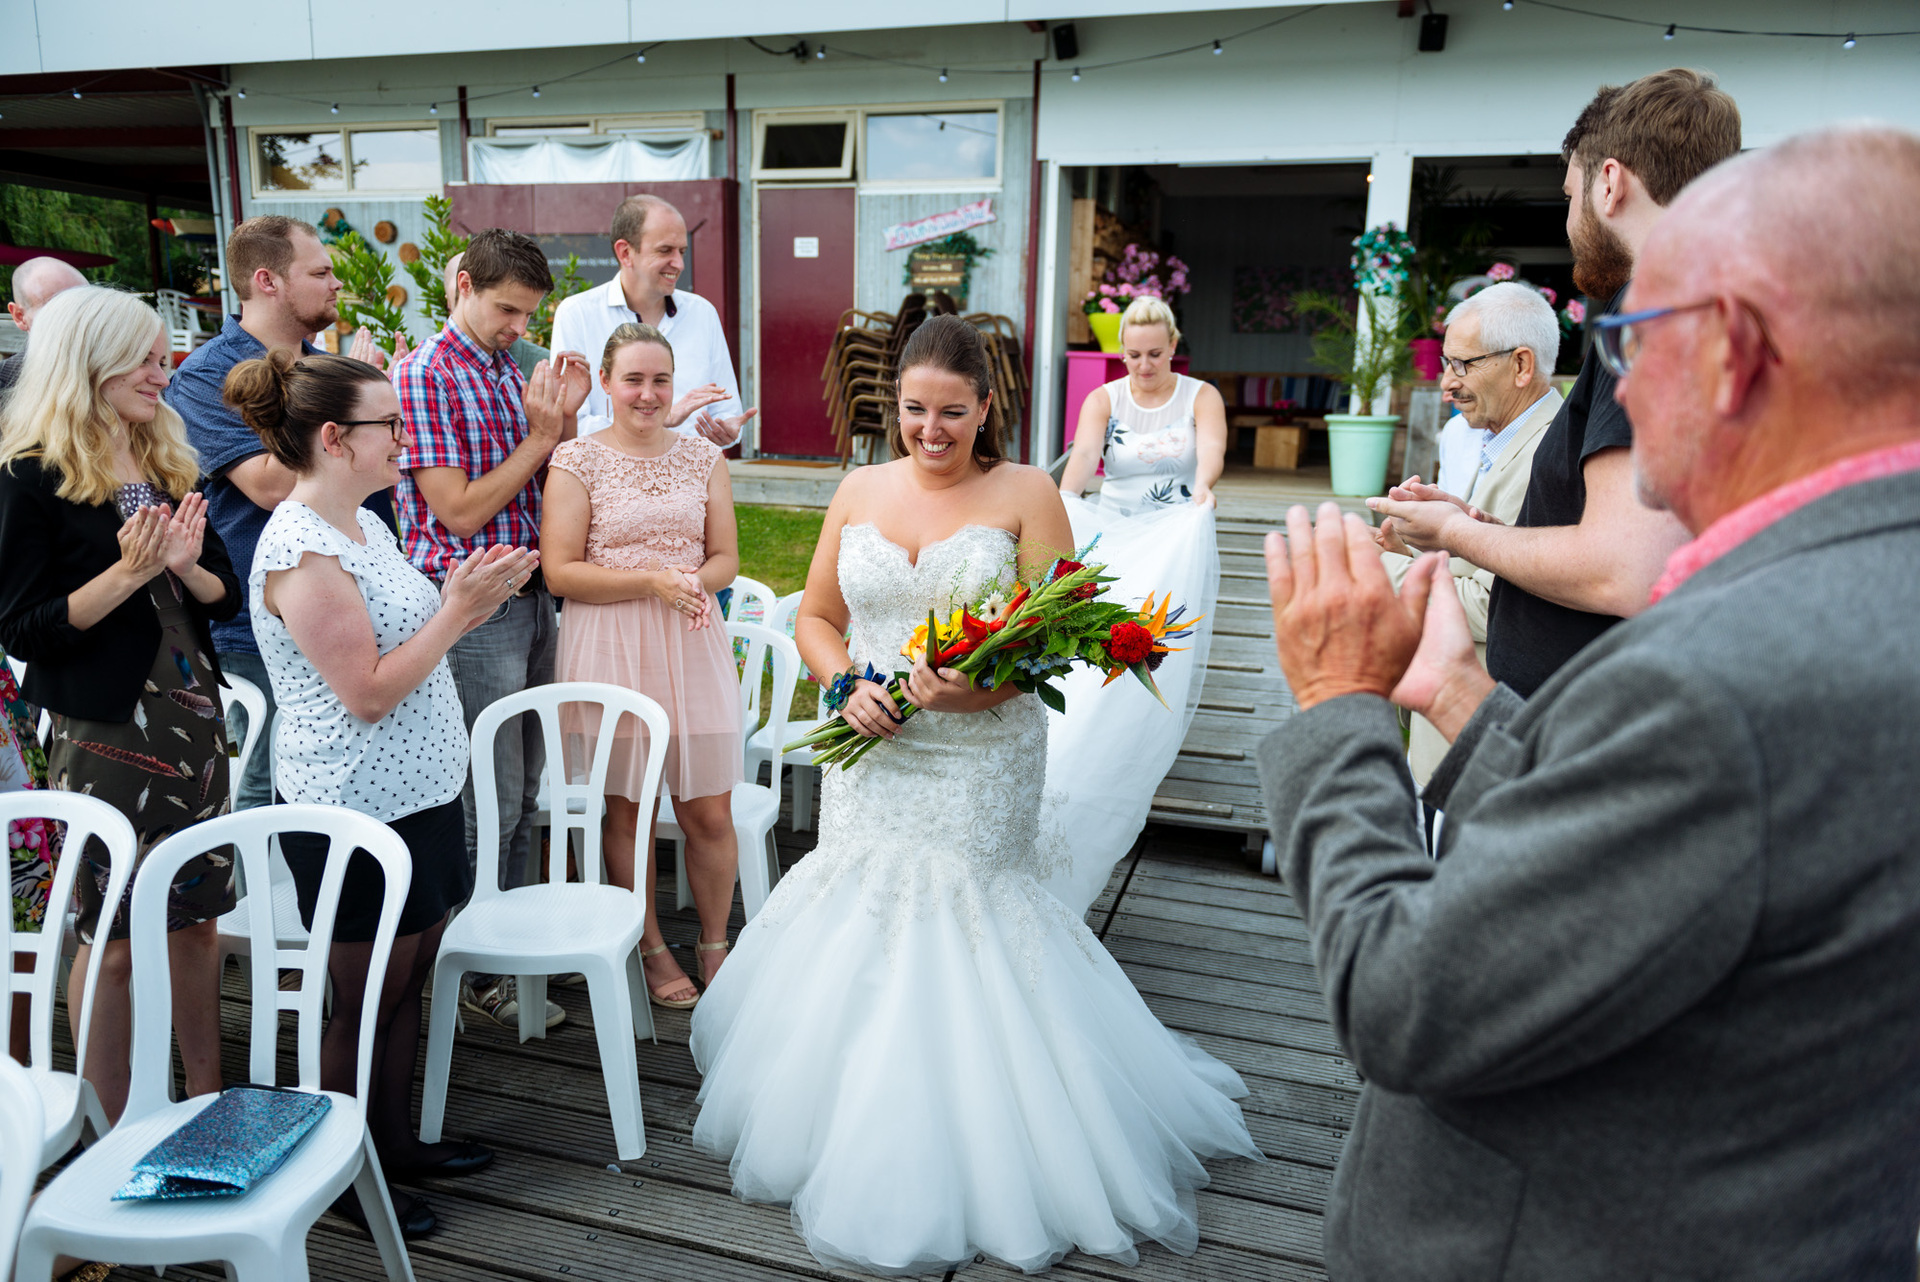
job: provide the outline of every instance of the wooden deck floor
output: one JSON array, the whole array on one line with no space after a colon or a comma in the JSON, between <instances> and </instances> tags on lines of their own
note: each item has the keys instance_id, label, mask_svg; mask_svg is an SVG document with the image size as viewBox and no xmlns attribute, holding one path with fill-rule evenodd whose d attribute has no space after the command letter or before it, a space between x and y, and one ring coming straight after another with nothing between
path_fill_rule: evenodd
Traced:
<instances>
[{"instance_id":1,"label":"wooden deck floor","mask_svg":"<svg viewBox=\"0 0 1920 1282\"><path fill-rule=\"evenodd\" d=\"M545 1039L519 1045L506 1032L469 1026L454 1054L446 1134L486 1142L500 1152L495 1166L474 1178L421 1185L440 1217L440 1231L410 1247L421 1282L507 1278L559 1282L593 1279L752 1282L763 1279L850 1276L820 1267L795 1236L784 1208L747 1205L731 1196L726 1165L693 1150L689 1140L698 1081L687 1045L688 1015L659 1011L659 1046L642 1041L638 1055L649 1148L640 1161L616 1162L584 989L550 989L569 1017ZM1333 1043L1315 982L1303 925L1279 882L1248 869L1232 836L1152 825L1088 916L1157 1015L1236 1068L1252 1089L1245 1106L1253 1134L1270 1160L1264 1164L1235 1160L1212 1163L1213 1184L1199 1194L1201 1247L1184 1259L1147 1243L1135 1269L1075 1254L1056 1268L1059 1275L1131 1282L1299 1282L1320 1278L1320 1211L1357 1093L1357 1079ZM371 1241L329 1215L309 1238L314 1278L357 1280L381 1277ZM229 971L226 1022L229 1078L243 1074L245 991ZM695 922L691 912L666 914L666 931L690 968ZM784 863L810 850L814 836L783 825L778 831ZM959 1274L977 1282L1021 1276L983 1261ZM184 1269L189 1277L220 1278L217 1267ZM122 1269L118 1280L152 1279L152 1272Z\"/></svg>"}]
</instances>

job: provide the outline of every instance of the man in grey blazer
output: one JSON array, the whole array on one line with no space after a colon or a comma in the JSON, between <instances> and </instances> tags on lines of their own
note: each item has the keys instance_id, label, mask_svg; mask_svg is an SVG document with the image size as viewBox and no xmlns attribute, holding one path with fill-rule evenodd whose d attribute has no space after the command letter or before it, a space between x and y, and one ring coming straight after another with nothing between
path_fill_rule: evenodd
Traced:
<instances>
[{"instance_id":1,"label":"man in grey blazer","mask_svg":"<svg viewBox=\"0 0 1920 1282\"><path fill-rule=\"evenodd\" d=\"M1279 656L1302 710L1262 745L1260 763L1283 873L1308 922L1333 1025L1366 1084L1327 1207L1327 1262L1335 1280L1824 1279L1912 1282L1920 1210L1920 329L1920 136L1856 127L1802 137L1725 163L1694 182L1650 236L1622 313L1598 333L1636 427L1633 462L1642 501L1672 512L1696 537L1671 559L1650 609L1592 644L1524 702L1481 669L1438 555L1421 560L1395 596L1363 521L1324 507L1316 528L1297 507L1267 547ZM1424 855L1391 699L1425 713L1453 743L1429 787L1449 816L1436 863Z\"/></svg>"}]
</instances>

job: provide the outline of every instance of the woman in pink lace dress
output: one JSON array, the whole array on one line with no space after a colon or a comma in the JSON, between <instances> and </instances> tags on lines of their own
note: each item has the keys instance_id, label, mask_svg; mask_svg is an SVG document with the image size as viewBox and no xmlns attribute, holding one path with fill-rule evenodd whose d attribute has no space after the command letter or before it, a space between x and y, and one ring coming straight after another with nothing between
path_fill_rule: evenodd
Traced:
<instances>
[{"instance_id":1,"label":"woman in pink lace dress","mask_svg":"<svg viewBox=\"0 0 1920 1282\"><path fill-rule=\"evenodd\" d=\"M730 796L744 766L738 672L712 595L732 581L738 570L737 538L729 475L718 448L698 436L666 427L673 400L673 357L670 345L654 327L626 323L615 330L604 349L600 377L614 408L610 427L555 449L545 492L541 554L548 585L563 599L557 679L605 682L638 690L663 706L672 725L661 788L674 798L674 817L684 833L688 875L701 925L696 951L704 981L710 981L724 959L737 860ZM629 889L634 885L645 732L628 717L618 724L607 786L606 855L610 878ZM646 922L640 950L652 1001L681 1010L695 1005L699 992L670 954L658 926L654 900L653 815L647 817L645 841ZM590 761L597 712L563 724L570 763Z\"/></svg>"}]
</instances>

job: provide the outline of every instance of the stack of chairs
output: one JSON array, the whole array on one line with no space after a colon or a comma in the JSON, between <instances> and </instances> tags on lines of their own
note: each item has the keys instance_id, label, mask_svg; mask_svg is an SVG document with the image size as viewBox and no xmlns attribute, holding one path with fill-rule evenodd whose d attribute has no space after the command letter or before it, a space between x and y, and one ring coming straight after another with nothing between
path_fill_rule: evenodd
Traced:
<instances>
[{"instance_id":1,"label":"stack of chairs","mask_svg":"<svg viewBox=\"0 0 1920 1282\"><path fill-rule=\"evenodd\" d=\"M852 458L857 440L865 439L865 462L878 458L896 404L895 383L899 355L915 330L930 316L959 314L955 300L943 292L907 294L895 313L849 310L842 315L822 371L823 398L827 403L841 462ZM988 348L996 394L988 423L1005 450L1010 447L1020 426L1018 408L1026 403L1028 390L1017 327L1009 317L979 312L962 318L980 330Z\"/></svg>"}]
</instances>

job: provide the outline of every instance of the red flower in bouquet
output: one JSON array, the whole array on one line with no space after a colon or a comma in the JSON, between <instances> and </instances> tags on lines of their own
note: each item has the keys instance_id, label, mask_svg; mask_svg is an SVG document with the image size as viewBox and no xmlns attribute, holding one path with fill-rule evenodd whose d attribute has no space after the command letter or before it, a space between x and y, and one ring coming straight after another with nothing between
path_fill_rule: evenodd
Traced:
<instances>
[{"instance_id":1,"label":"red flower in bouquet","mask_svg":"<svg viewBox=\"0 0 1920 1282\"><path fill-rule=\"evenodd\" d=\"M1080 562L1069 559L1063 559L1056 563L1051 579L1057 580L1087 568ZM1070 599L1077 601L1092 600L1100 590L1097 584L1089 582L1075 589Z\"/></svg>"},{"instance_id":2,"label":"red flower in bouquet","mask_svg":"<svg viewBox=\"0 0 1920 1282\"><path fill-rule=\"evenodd\" d=\"M1129 666L1147 659L1154 649L1155 641L1153 634L1139 624L1130 622L1122 622L1112 625L1107 648L1115 663Z\"/></svg>"}]
</instances>

